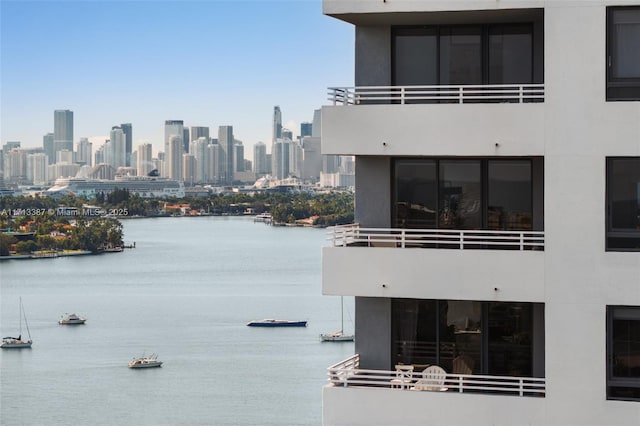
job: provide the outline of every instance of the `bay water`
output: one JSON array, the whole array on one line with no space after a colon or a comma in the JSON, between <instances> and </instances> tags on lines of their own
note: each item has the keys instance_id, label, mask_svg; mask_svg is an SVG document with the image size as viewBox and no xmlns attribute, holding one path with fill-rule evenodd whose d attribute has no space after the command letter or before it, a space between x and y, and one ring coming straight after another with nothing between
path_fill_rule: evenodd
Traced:
<instances>
[{"instance_id":1,"label":"bay water","mask_svg":"<svg viewBox=\"0 0 640 426\"><path fill-rule=\"evenodd\" d=\"M340 298L321 295L321 247L325 244L326 229L268 226L246 217L197 217L193 218L152 218L123 220L125 243L137 246L121 253L44 259L0 261L0 333L4 336L18 334L19 300L21 296L34 343L32 349L0 350L0 425L319 425L321 421L321 390L326 381L326 367L353 354L353 343L320 342L319 335L340 328ZM306 328L247 328L247 321L265 318L308 320ZM162 368L133 370L126 367L131 358L154 353L164 362ZM88 317L86 325L62 326L56 322L65 311ZM352 331L353 300L345 297L345 329Z\"/></svg>"}]
</instances>

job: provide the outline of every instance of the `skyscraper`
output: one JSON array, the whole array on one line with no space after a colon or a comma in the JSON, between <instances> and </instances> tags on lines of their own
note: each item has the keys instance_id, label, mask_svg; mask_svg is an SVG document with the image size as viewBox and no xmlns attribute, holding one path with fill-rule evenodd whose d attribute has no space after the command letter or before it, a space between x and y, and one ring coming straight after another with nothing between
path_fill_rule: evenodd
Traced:
<instances>
[{"instance_id":1,"label":"skyscraper","mask_svg":"<svg viewBox=\"0 0 640 426\"><path fill-rule=\"evenodd\" d=\"M312 136L312 127L313 127L312 123L308 122L304 122L300 124L300 133L299 138L301 139L305 137L306 136Z\"/></svg>"},{"instance_id":2,"label":"skyscraper","mask_svg":"<svg viewBox=\"0 0 640 426\"><path fill-rule=\"evenodd\" d=\"M86 138L84 137L80 139L77 145L75 162L84 164L88 166L92 165L91 161L92 155L92 143Z\"/></svg>"},{"instance_id":3,"label":"skyscraper","mask_svg":"<svg viewBox=\"0 0 640 426\"><path fill-rule=\"evenodd\" d=\"M137 164L137 176L145 176L154 169L154 165L152 161L152 144L148 143L138 145Z\"/></svg>"},{"instance_id":4,"label":"skyscraper","mask_svg":"<svg viewBox=\"0 0 640 426\"><path fill-rule=\"evenodd\" d=\"M189 153L189 145L191 140L190 135L189 128L185 127L183 129L183 149L184 153Z\"/></svg>"},{"instance_id":5,"label":"skyscraper","mask_svg":"<svg viewBox=\"0 0 640 426\"><path fill-rule=\"evenodd\" d=\"M125 136L125 166L132 166L131 162L132 146L132 123L124 123L120 125L120 126Z\"/></svg>"},{"instance_id":6,"label":"skyscraper","mask_svg":"<svg viewBox=\"0 0 640 426\"><path fill-rule=\"evenodd\" d=\"M234 143L234 172L241 172L245 171L244 156L244 147L241 141L236 140Z\"/></svg>"},{"instance_id":7,"label":"skyscraper","mask_svg":"<svg viewBox=\"0 0 640 426\"><path fill-rule=\"evenodd\" d=\"M58 152L64 150L73 152L73 111L67 110L54 110L54 162Z\"/></svg>"},{"instance_id":8,"label":"skyscraper","mask_svg":"<svg viewBox=\"0 0 640 426\"><path fill-rule=\"evenodd\" d=\"M170 150L169 143L172 136L178 136L182 142L184 135L184 130L183 132L184 125L183 120L165 120L165 132L164 136L165 138L165 146L164 150L165 154L165 164L167 165L164 169L164 176L168 176L170 167L168 165L169 162L171 162L170 154ZM182 165L182 154L185 148L182 148L179 154L179 158L178 163ZM180 179L182 174L180 174L176 179Z\"/></svg>"},{"instance_id":9,"label":"skyscraper","mask_svg":"<svg viewBox=\"0 0 640 426\"><path fill-rule=\"evenodd\" d=\"M209 127L196 126L192 126L191 129L191 142L197 141L200 137L204 137L208 139L209 139L210 136Z\"/></svg>"},{"instance_id":10,"label":"skyscraper","mask_svg":"<svg viewBox=\"0 0 640 426\"><path fill-rule=\"evenodd\" d=\"M48 133L43 136L43 146L44 152L47 156L48 164L52 164L55 160L54 133Z\"/></svg>"},{"instance_id":11,"label":"skyscraper","mask_svg":"<svg viewBox=\"0 0 640 426\"><path fill-rule=\"evenodd\" d=\"M273 121L272 143L275 143L278 139L282 138L282 116L281 111L279 106L274 106Z\"/></svg>"},{"instance_id":12,"label":"skyscraper","mask_svg":"<svg viewBox=\"0 0 640 426\"><path fill-rule=\"evenodd\" d=\"M218 143L220 147L222 164L221 162L222 183L226 184L230 184L233 182L234 160L234 147L233 126L219 126L218 139Z\"/></svg>"},{"instance_id":13,"label":"skyscraper","mask_svg":"<svg viewBox=\"0 0 640 426\"><path fill-rule=\"evenodd\" d=\"M122 167L126 165L126 137L124 132L122 128L118 126L113 126L110 135L111 144L111 148L113 156L110 164L115 169Z\"/></svg>"},{"instance_id":14,"label":"skyscraper","mask_svg":"<svg viewBox=\"0 0 640 426\"><path fill-rule=\"evenodd\" d=\"M253 168L255 173L259 175L268 173L269 169L267 161L267 155L266 144L262 142L257 142L259 143L254 144L253 163Z\"/></svg>"},{"instance_id":15,"label":"skyscraper","mask_svg":"<svg viewBox=\"0 0 640 426\"><path fill-rule=\"evenodd\" d=\"M182 136L176 135L171 135L169 142L169 148L167 158L165 161L166 167L166 172L169 178L179 180L183 179L182 169L183 159L183 145Z\"/></svg>"}]
</instances>

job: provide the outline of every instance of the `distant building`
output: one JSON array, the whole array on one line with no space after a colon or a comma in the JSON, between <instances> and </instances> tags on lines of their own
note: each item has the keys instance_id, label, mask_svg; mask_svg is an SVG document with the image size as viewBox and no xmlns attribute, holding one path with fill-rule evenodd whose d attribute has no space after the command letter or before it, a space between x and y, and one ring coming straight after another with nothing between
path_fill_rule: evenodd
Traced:
<instances>
[{"instance_id":1,"label":"distant building","mask_svg":"<svg viewBox=\"0 0 640 426\"><path fill-rule=\"evenodd\" d=\"M236 140L234 143L234 172L245 172L244 151L244 147L241 141Z\"/></svg>"},{"instance_id":2,"label":"distant building","mask_svg":"<svg viewBox=\"0 0 640 426\"><path fill-rule=\"evenodd\" d=\"M138 145L137 153L137 176L145 176L151 171L156 168L152 160L152 144L148 143Z\"/></svg>"},{"instance_id":3,"label":"distant building","mask_svg":"<svg viewBox=\"0 0 640 426\"><path fill-rule=\"evenodd\" d=\"M306 136L302 138L303 163L301 176L303 180L314 181L318 181L320 178L320 174L322 170L321 139L317 137Z\"/></svg>"},{"instance_id":4,"label":"distant building","mask_svg":"<svg viewBox=\"0 0 640 426\"><path fill-rule=\"evenodd\" d=\"M268 167L267 153L266 144L262 142L257 142L259 143L254 144L253 163L253 171L258 175L262 175L266 174L270 172L270 167Z\"/></svg>"},{"instance_id":5,"label":"distant building","mask_svg":"<svg viewBox=\"0 0 640 426\"><path fill-rule=\"evenodd\" d=\"M54 110L54 159L56 159L58 151L66 150L73 153L73 111L67 110Z\"/></svg>"},{"instance_id":6,"label":"distant building","mask_svg":"<svg viewBox=\"0 0 640 426\"><path fill-rule=\"evenodd\" d=\"M282 138L282 114L279 106L274 106L273 118L272 127L272 143L275 143L277 140Z\"/></svg>"},{"instance_id":7,"label":"distant building","mask_svg":"<svg viewBox=\"0 0 640 426\"><path fill-rule=\"evenodd\" d=\"M109 164L110 164L115 168L122 167L126 165L126 136L122 128L118 126L113 126L110 135L112 157Z\"/></svg>"},{"instance_id":8,"label":"distant building","mask_svg":"<svg viewBox=\"0 0 640 426\"><path fill-rule=\"evenodd\" d=\"M27 178L30 183L34 185L44 185L48 183L47 171L48 161L46 153L35 153L27 155Z\"/></svg>"},{"instance_id":9,"label":"distant building","mask_svg":"<svg viewBox=\"0 0 640 426\"><path fill-rule=\"evenodd\" d=\"M209 127L196 126L192 126L191 128L190 141L193 142L198 140L199 138L204 137L208 140L210 136L210 131Z\"/></svg>"},{"instance_id":10,"label":"distant building","mask_svg":"<svg viewBox=\"0 0 640 426\"><path fill-rule=\"evenodd\" d=\"M184 124L183 120L165 120L164 137L164 152L166 157L165 161L171 162L170 155L169 143L172 136L178 136L182 142L184 135ZM182 159L182 153L184 152L184 148L182 146L179 155L179 162L181 165ZM169 166L168 168L167 166L165 172L168 173Z\"/></svg>"},{"instance_id":11,"label":"distant building","mask_svg":"<svg viewBox=\"0 0 640 426\"><path fill-rule=\"evenodd\" d=\"M172 135L170 137L166 162L167 174L170 179L182 180L183 178L182 168L183 162L183 145L182 136Z\"/></svg>"},{"instance_id":12,"label":"distant building","mask_svg":"<svg viewBox=\"0 0 640 426\"><path fill-rule=\"evenodd\" d=\"M132 156L132 140L133 142L132 133L132 123L124 123L120 125L120 126L125 136L125 166L135 166L136 163L132 164L131 154Z\"/></svg>"},{"instance_id":13,"label":"distant building","mask_svg":"<svg viewBox=\"0 0 640 426\"><path fill-rule=\"evenodd\" d=\"M220 147L221 161L222 183L225 184L231 184L233 180L234 164L234 147L233 126L219 126L218 137L218 143Z\"/></svg>"},{"instance_id":14,"label":"distant building","mask_svg":"<svg viewBox=\"0 0 640 426\"><path fill-rule=\"evenodd\" d=\"M43 136L43 146L44 152L47 156L47 160L49 165L55 161L54 133L48 133Z\"/></svg>"},{"instance_id":15,"label":"distant building","mask_svg":"<svg viewBox=\"0 0 640 426\"><path fill-rule=\"evenodd\" d=\"M75 162L84 165L92 166L92 143L86 138L84 137L80 139L77 145L75 154Z\"/></svg>"}]
</instances>

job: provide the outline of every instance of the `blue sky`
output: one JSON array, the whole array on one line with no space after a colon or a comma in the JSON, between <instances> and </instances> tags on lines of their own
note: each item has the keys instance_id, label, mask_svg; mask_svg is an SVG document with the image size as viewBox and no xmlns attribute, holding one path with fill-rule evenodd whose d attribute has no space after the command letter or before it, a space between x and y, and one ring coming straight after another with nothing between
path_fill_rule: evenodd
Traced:
<instances>
[{"instance_id":1,"label":"blue sky","mask_svg":"<svg viewBox=\"0 0 640 426\"><path fill-rule=\"evenodd\" d=\"M284 125L298 134L300 121L312 121L314 109L326 104L327 86L353 86L353 57L354 31L351 25L323 15L321 0L145 1L24 1L0 0L0 102L1 112L0 142L20 140L23 147L42 146L42 135L53 131L53 111L58 108L74 110L74 144L82 137L90 137L94 143L108 137L111 126L131 121L133 127L134 149L142 142L154 143L154 157L163 145L164 119L183 119L186 126L209 126L215 136L219 125L233 125L235 137L245 144L245 157L252 158L252 145L260 140L270 145L273 105L281 106Z\"/></svg>"}]
</instances>

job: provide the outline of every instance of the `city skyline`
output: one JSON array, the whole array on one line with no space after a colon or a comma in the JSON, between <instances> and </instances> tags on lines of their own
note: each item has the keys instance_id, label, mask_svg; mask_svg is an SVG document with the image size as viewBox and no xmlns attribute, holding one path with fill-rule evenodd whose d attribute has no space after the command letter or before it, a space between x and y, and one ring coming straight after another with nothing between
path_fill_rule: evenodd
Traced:
<instances>
[{"instance_id":1,"label":"city skyline","mask_svg":"<svg viewBox=\"0 0 640 426\"><path fill-rule=\"evenodd\" d=\"M166 120L183 120L186 127L204 126L213 129L226 125L233 126L235 138L243 142L246 153L252 153L254 143L261 142L271 145L273 106L282 107L283 125L299 135L300 123L312 121L314 111L326 103L327 86L353 84L352 29L322 15L320 0L295 1L164 1L142 2L113 1L91 2L27 2L5 1L1 3L1 28L2 81L0 142L19 141L24 148L42 146L43 136L54 131L53 110L69 110L74 112L74 147L83 136L93 142L95 149L108 138L112 127L129 122L133 128L133 151L142 143L152 143L154 155L164 150L164 124Z\"/></svg>"}]
</instances>

